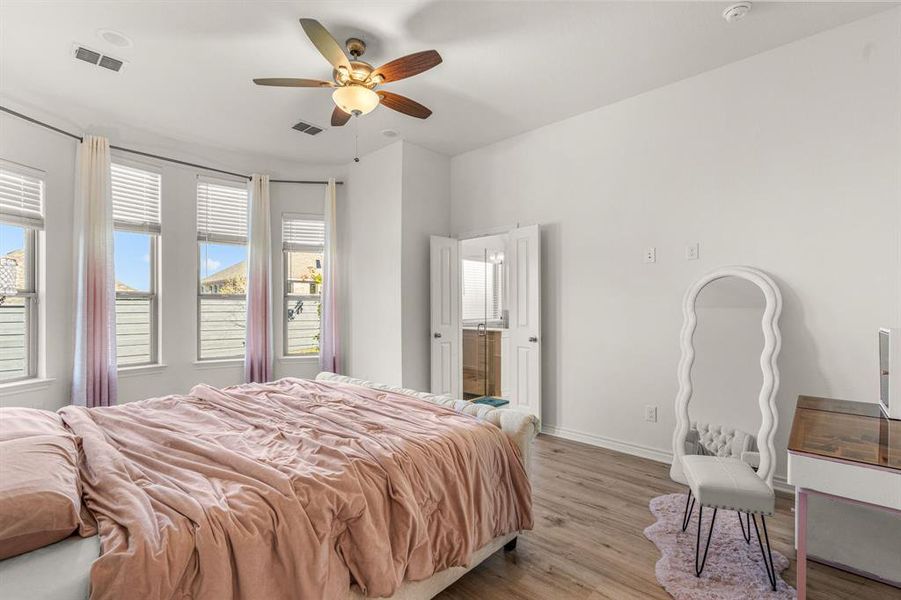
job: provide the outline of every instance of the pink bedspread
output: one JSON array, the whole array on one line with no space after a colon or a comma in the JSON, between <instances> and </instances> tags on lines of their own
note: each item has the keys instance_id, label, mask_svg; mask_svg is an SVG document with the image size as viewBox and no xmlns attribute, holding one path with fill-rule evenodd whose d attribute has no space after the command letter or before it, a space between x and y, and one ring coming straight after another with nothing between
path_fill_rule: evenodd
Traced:
<instances>
[{"instance_id":1,"label":"pink bedspread","mask_svg":"<svg viewBox=\"0 0 901 600\"><path fill-rule=\"evenodd\" d=\"M219 390L202 384L185 396L171 396L118 406L90 409L69 406L59 411L65 422L82 440L81 473L86 504L97 518L103 552L92 568L92 599L323 599L343 597L353 580L370 596L390 596L404 579L421 580L449 566L466 565L471 553L495 537L532 526L530 486L516 448L496 426L412 397L344 384L285 379L269 384L252 384Z\"/></svg>"}]
</instances>

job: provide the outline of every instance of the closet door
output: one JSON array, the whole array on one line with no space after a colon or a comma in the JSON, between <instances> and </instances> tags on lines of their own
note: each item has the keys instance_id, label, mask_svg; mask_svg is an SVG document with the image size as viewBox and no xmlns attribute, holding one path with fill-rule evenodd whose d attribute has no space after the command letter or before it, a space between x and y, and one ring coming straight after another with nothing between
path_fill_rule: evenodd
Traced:
<instances>
[{"instance_id":1,"label":"closet door","mask_svg":"<svg viewBox=\"0 0 901 600\"><path fill-rule=\"evenodd\" d=\"M540 231L538 225L513 229L509 234L509 314L510 358L504 362L510 370L512 392L511 404L541 418L541 395L540 284Z\"/></svg>"},{"instance_id":2,"label":"closet door","mask_svg":"<svg viewBox=\"0 0 901 600\"><path fill-rule=\"evenodd\" d=\"M461 378L462 370L461 355L462 335L460 311L460 271L459 240L437 236L432 236L430 240L430 262L431 332L431 392L450 396L456 398L461 398Z\"/></svg>"}]
</instances>

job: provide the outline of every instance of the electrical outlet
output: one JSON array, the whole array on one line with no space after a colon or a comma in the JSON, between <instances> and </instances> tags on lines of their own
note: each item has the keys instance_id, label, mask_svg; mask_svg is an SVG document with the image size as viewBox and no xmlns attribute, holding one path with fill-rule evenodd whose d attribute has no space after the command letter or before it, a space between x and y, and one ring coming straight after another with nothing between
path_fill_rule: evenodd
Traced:
<instances>
[{"instance_id":1,"label":"electrical outlet","mask_svg":"<svg viewBox=\"0 0 901 600\"><path fill-rule=\"evenodd\" d=\"M657 423L657 406L651 405L645 405L645 421L653 423Z\"/></svg>"},{"instance_id":2,"label":"electrical outlet","mask_svg":"<svg viewBox=\"0 0 901 600\"><path fill-rule=\"evenodd\" d=\"M686 260L699 260L699 242L695 242L690 244L686 245L685 250L685 256Z\"/></svg>"},{"instance_id":3,"label":"electrical outlet","mask_svg":"<svg viewBox=\"0 0 901 600\"><path fill-rule=\"evenodd\" d=\"M649 247L644 251L643 262L646 263L656 263L656 247Z\"/></svg>"}]
</instances>

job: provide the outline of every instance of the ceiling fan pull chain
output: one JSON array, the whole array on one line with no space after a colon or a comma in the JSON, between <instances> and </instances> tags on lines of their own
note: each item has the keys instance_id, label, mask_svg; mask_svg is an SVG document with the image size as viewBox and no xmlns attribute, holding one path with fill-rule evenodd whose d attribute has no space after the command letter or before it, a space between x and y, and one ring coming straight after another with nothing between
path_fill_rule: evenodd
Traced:
<instances>
[{"instance_id":1,"label":"ceiling fan pull chain","mask_svg":"<svg viewBox=\"0 0 901 600\"><path fill-rule=\"evenodd\" d=\"M358 150L358 144L359 122L359 117L354 118L354 127L355 131L354 136L354 162L359 164L360 160Z\"/></svg>"}]
</instances>

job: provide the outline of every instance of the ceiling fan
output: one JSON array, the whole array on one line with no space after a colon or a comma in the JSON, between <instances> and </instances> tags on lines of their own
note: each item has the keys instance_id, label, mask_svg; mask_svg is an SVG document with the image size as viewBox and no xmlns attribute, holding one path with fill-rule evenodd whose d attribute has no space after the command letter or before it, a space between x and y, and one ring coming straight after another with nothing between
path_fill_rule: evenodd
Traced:
<instances>
[{"instance_id":1,"label":"ceiling fan","mask_svg":"<svg viewBox=\"0 0 901 600\"><path fill-rule=\"evenodd\" d=\"M331 117L331 126L343 126L352 116L358 116L369 113L380 104L407 115L422 119L428 118L432 113L430 109L404 96L383 90L375 91L378 86L419 74L441 63L442 59L436 50L422 51L396 59L377 68L359 59L366 51L366 44L358 38L351 38L345 41L350 60L333 36L316 20L303 18L299 21L305 32L315 46L334 68L333 74L334 82L311 79L279 78L262 78L253 80L257 85L289 87L336 88L332 95L336 106Z\"/></svg>"}]
</instances>

